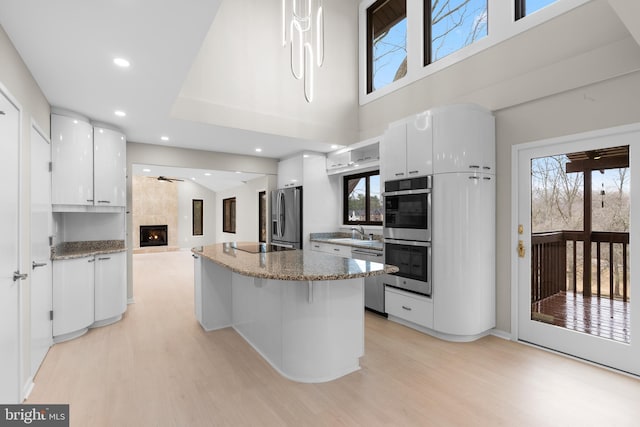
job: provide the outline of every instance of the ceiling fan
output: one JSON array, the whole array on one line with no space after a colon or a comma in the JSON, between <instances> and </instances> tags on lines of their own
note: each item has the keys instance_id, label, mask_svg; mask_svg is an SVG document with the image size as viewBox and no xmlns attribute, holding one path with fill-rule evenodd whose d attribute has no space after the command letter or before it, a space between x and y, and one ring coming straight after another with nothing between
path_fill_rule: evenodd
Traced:
<instances>
[{"instance_id":1,"label":"ceiling fan","mask_svg":"<svg viewBox=\"0 0 640 427\"><path fill-rule=\"evenodd\" d=\"M176 181L182 182L184 181L183 179L167 177L163 176L158 176L156 179L159 181L173 182Z\"/></svg>"}]
</instances>

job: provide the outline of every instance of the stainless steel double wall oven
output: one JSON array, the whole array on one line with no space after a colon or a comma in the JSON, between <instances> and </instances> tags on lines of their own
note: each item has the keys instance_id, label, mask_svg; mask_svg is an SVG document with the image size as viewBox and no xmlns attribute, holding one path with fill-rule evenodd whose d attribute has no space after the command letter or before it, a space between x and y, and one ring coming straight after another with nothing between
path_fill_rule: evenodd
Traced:
<instances>
[{"instance_id":1,"label":"stainless steel double wall oven","mask_svg":"<svg viewBox=\"0 0 640 427\"><path fill-rule=\"evenodd\" d=\"M400 268L398 272L384 277L384 284L390 286L420 294L430 296L432 292L431 269L431 211L432 175L385 182L385 189L383 193L385 210L383 230L385 250L385 263L394 265Z\"/></svg>"}]
</instances>

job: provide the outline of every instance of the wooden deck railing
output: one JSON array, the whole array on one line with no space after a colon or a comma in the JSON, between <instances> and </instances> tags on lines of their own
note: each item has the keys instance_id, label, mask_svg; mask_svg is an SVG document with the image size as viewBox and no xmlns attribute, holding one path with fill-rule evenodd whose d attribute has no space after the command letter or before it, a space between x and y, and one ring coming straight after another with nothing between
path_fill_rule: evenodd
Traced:
<instances>
[{"instance_id":1,"label":"wooden deck railing","mask_svg":"<svg viewBox=\"0 0 640 427\"><path fill-rule=\"evenodd\" d=\"M579 231L560 231L545 233L533 233L532 238L531 302L535 302L563 291L582 292L584 285L582 281L583 276L582 249L584 242L584 234ZM592 260L592 283L587 285L593 290L594 286L597 297L606 297L613 299L629 300L628 285L629 277L628 256L629 234L620 232L591 232L591 240L594 250Z\"/></svg>"}]
</instances>

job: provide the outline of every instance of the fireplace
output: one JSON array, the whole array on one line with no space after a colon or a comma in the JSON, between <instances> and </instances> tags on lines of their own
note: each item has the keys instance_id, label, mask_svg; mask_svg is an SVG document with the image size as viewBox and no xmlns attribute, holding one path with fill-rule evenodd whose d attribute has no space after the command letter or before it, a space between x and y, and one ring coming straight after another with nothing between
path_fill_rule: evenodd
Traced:
<instances>
[{"instance_id":1,"label":"fireplace","mask_svg":"<svg viewBox=\"0 0 640 427\"><path fill-rule=\"evenodd\" d=\"M140 225L140 247L155 246L168 246L168 232L167 225Z\"/></svg>"}]
</instances>

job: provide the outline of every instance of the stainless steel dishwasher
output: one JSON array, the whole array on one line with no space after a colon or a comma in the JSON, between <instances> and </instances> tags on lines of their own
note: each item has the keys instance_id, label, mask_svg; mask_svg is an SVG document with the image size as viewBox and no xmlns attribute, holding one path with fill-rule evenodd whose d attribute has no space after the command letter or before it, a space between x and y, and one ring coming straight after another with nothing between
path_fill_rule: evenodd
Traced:
<instances>
[{"instance_id":1,"label":"stainless steel dishwasher","mask_svg":"<svg viewBox=\"0 0 640 427\"><path fill-rule=\"evenodd\" d=\"M365 307L378 313L386 316L384 304L384 285L382 280L382 276L365 277ZM358 248L352 248L351 257L355 259L380 263L384 263L384 253L381 251Z\"/></svg>"}]
</instances>

